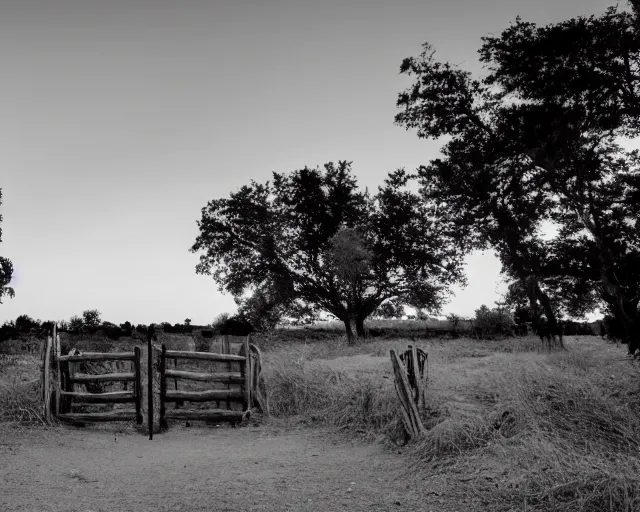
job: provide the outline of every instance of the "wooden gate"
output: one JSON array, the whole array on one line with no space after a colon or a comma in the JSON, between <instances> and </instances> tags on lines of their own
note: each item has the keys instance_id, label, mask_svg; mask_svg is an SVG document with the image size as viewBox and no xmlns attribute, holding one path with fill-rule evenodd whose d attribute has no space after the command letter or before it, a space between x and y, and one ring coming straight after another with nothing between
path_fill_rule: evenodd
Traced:
<instances>
[{"instance_id":1,"label":"wooden gate","mask_svg":"<svg viewBox=\"0 0 640 512\"><path fill-rule=\"evenodd\" d=\"M132 352L120 352L98 353L87 352L62 356L60 352L60 339L54 328L53 337L48 337L43 355L44 411L45 418L50 422L52 415L60 420L79 423L92 422L124 421L135 420L137 424L141 424L143 420L141 412L141 350L136 346ZM94 363L103 363L109 361L130 361L130 370L123 372L107 372L87 371ZM122 404L131 402L135 408L127 409L114 409L107 411L84 411L78 412L78 408L94 407L100 404ZM123 382L123 390L103 391L105 383ZM84 385L85 391L75 389L78 385Z\"/></svg>"},{"instance_id":2,"label":"wooden gate","mask_svg":"<svg viewBox=\"0 0 640 512\"><path fill-rule=\"evenodd\" d=\"M238 337L235 344L225 335L220 346L221 353L168 350L165 345L153 345L153 334L150 330L147 392L148 402L147 414L150 440L156 427L167 428L167 420L203 420L217 423L224 422L239 423L249 416L253 407L265 414L269 413L266 391L261 373L261 358L259 348L249 343L249 337ZM80 423L136 420L137 425L144 423L141 408L142 389L141 376L141 348L136 346L132 352L90 352L61 355L60 339L55 330L42 347L44 417L50 423L53 417L63 421ZM130 363L130 368L114 368L113 361ZM115 406L108 410L94 410L102 403ZM134 404L132 408L120 408L127 403ZM204 363L208 368L193 368Z\"/></svg>"},{"instance_id":3,"label":"wooden gate","mask_svg":"<svg viewBox=\"0 0 640 512\"><path fill-rule=\"evenodd\" d=\"M135 347L133 352L123 352L95 353L87 352L77 355L59 356L59 361L61 365L61 383L59 387L60 405L56 415L59 419L68 421L83 422L135 421L138 425L142 423L141 405L140 348ZM108 361L131 361L131 368L129 372L106 373L76 373L76 365L91 362L105 362ZM79 407L85 407L98 404L120 404L129 403L135 404L135 409L114 409L110 411L92 412L73 412ZM123 382L123 390L105 392L100 390L102 383ZM87 387L87 391L76 391L75 386L79 384L83 384ZM127 389L128 383L132 383L132 390ZM91 388L99 390L94 392L89 392Z\"/></svg>"},{"instance_id":4,"label":"wooden gate","mask_svg":"<svg viewBox=\"0 0 640 512\"><path fill-rule=\"evenodd\" d=\"M226 422L239 423L250 414L252 381L251 358L246 356L249 352L249 340L246 336L240 354L178 351L168 350L164 344L160 347L159 362L160 396L160 427L167 427L167 419L188 420L203 420L211 422ZM215 407L199 408L195 407L181 408L185 402L199 404L215 402ZM210 367L208 372L196 370L192 368L196 362L205 363ZM193 389L193 382L203 382L208 384L206 389ZM185 363L191 363L191 369L184 368ZM167 404L173 404L173 408L168 408ZM178 382L182 383L179 390ZM172 383L174 389L169 389Z\"/></svg>"}]
</instances>

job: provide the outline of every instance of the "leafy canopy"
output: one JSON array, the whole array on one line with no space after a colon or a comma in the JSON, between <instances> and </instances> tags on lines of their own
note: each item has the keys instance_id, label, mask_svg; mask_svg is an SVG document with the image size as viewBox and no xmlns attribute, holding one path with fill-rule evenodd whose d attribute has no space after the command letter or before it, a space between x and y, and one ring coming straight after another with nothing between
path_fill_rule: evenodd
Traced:
<instances>
[{"instance_id":1,"label":"leafy canopy","mask_svg":"<svg viewBox=\"0 0 640 512\"><path fill-rule=\"evenodd\" d=\"M2 304L2 299L5 295L11 298L15 296L13 288L9 286L13 273L13 264L9 259L0 256L0 304ZM2 221L2 216L0 213L0 244L2 241L2 229L1 225ZM0 207L2 204L2 189L0 189Z\"/></svg>"},{"instance_id":2,"label":"leafy canopy","mask_svg":"<svg viewBox=\"0 0 640 512\"><path fill-rule=\"evenodd\" d=\"M585 312L603 300L623 316L637 312L639 253L637 232L639 199L638 154L624 152L616 143L616 136L637 133L637 89L640 43L630 15L610 9L603 16L576 19L542 28L519 20L499 36L485 38L480 53L490 72L483 80L473 79L471 74L434 58L434 49L426 43L420 56L404 59L400 72L415 77L414 84L398 96L396 122L426 138L449 137L442 150L443 156L418 169L424 196L439 204L439 210L460 222L475 226L473 242L476 246L492 245L498 252L505 272L530 291L530 301L538 303L550 317L559 309L570 313ZM559 226L560 235L550 241L541 235L545 221Z\"/></svg>"},{"instance_id":3,"label":"leafy canopy","mask_svg":"<svg viewBox=\"0 0 640 512\"><path fill-rule=\"evenodd\" d=\"M190 251L201 253L196 273L211 275L222 290L233 294L241 307L249 305L262 319L273 313L276 319L282 316L314 315L324 310L345 321L368 318L384 301L395 299L420 307L437 309L445 298L448 284L464 281L460 263L464 248L457 243L456 226L447 220L432 217L433 207L410 189L411 176L400 170L391 173L373 197L359 190L349 162L327 163L323 169L301 169L287 175L274 173L272 181L263 184L253 181L228 197L210 201L202 211L202 217L198 224L200 233Z\"/></svg>"}]
</instances>

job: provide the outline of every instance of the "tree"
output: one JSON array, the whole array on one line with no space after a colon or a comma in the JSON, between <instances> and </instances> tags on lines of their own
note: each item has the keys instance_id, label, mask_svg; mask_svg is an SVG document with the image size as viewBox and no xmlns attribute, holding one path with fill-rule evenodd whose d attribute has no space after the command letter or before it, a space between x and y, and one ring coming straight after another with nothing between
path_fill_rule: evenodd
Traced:
<instances>
[{"instance_id":1,"label":"tree","mask_svg":"<svg viewBox=\"0 0 640 512\"><path fill-rule=\"evenodd\" d=\"M33 329L39 329L41 326L41 322L30 317L29 315L24 314L17 317L15 321L15 327L20 333L27 334Z\"/></svg>"},{"instance_id":2,"label":"tree","mask_svg":"<svg viewBox=\"0 0 640 512\"><path fill-rule=\"evenodd\" d=\"M503 94L472 78L470 74L435 60L433 47L425 43L424 50L417 58L404 59L400 72L417 77L414 85L399 95L397 105L405 110L396 116L396 123L410 129L416 127L420 138L438 138L446 135L452 138L442 149L443 156L418 169L423 197L437 205L438 215L448 217L467 229L460 232L461 237L466 231L473 247L483 249L490 245L497 251L505 273L513 280L518 281L527 294L532 308L537 311L543 310L552 325L556 325L556 312L542 281L542 269L545 253L539 234L540 222L548 218L549 200L544 194L537 194L538 183L528 175L531 168L523 149L514 143L514 125L519 121L505 103Z\"/></svg>"},{"instance_id":3,"label":"tree","mask_svg":"<svg viewBox=\"0 0 640 512\"><path fill-rule=\"evenodd\" d=\"M184 324L187 326L190 326L191 322L191 319L187 318L184 320Z\"/></svg>"},{"instance_id":4,"label":"tree","mask_svg":"<svg viewBox=\"0 0 640 512\"><path fill-rule=\"evenodd\" d=\"M617 135L634 133L634 91L612 95L606 108L601 108L595 99L608 87L601 82L626 84L629 67L602 63L606 79L595 80L601 68L593 65L607 55L615 61L637 62L637 42L624 35L624 46L613 32L630 23L610 10L603 17L573 20L541 29L520 20L496 38L486 38L479 53L491 72L482 80L473 80L470 74L435 60L433 49L427 44L419 57L405 59L400 71L418 77L412 87L399 95L398 106L405 110L396 116L396 123L418 130L418 137L452 137L443 149L443 157L419 169L424 194L461 221L476 225L476 246L488 244L497 249L505 271L525 291L536 318L544 313L552 333L558 329L556 317L563 310L586 311L602 300L626 321L630 351L637 349L638 335L634 339L632 325L637 321L638 287L638 237L634 234L638 217L638 154L623 152L614 140ZM544 241L540 235L543 221L556 222L562 233L553 241ZM556 47L561 32L570 44ZM593 81L583 79L586 69ZM576 36L590 34L586 40Z\"/></svg>"},{"instance_id":5,"label":"tree","mask_svg":"<svg viewBox=\"0 0 640 512\"><path fill-rule=\"evenodd\" d=\"M82 318L77 316L72 316L69 321L68 326L69 330L72 332L82 332L84 329L84 322Z\"/></svg>"},{"instance_id":6,"label":"tree","mask_svg":"<svg viewBox=\"0 0 640 512\"><path fill-rule=\"evenodd\" d=\"M498 37L486 38L481 52L483 61L492 63L489 84L498 85L525 105L544 105L562 114L557 116L554 132L562 136L540 148L531 148L530 156L535 164L545 169L547 181L563 202L556 215L562 226L562 240L566 240L563 249L573 252L572 271L581 266L574 256L590 264L580 276L570 273L574 284L586 293L597 289L608 310L619 323L631 353L640 348L640 241L637 234L640 215L640 177L638 152L623 152L614 139L618 136L636 137L640 132L640 36L637 13L620 12L613 6L601 16L583 17L544 27L518 21ZM570 43L557 46L560 40Z\"/></svg>"},{"instance_id":7,"label":"tree","mask_svg":"<svg viewBox=\"0 0 640 512\"><path fill-rule=\"evenodd\" d=\"M5 295L12 299L15 295L13 288L9 286L13 273L13 264L9 259L0 256L0 304L2 304L2 299ZM0 244L2 241L2 230L1 226L2 216L0 213ZM0 207L2 204L2 189L0 189Z\"/></svg>"},{"instance_id":8,"label":"tree","mask_svg":"<svg viewBox=\"0 0 640 512\"><path fill-rule=\"evenodd\" d=\"M324 170L304 168L287 175L274 173L272 182L261 184L254 181L226 198L209 201L198 224L201 231L190 251L202 253L195 272L212 276L222 290L233 294L241 312L252 312L256 317L274 322L285 316L315 315L322 311L328 312L343 322L350 342L354 339L353 324L359 337L365 335L364 322L383 302L393 299L416 306L437 310L446 297L448 284L464 281L460 263L466 247L457 243L457 227L446 219L433 217L431 207L408 187L413 177L401 170L391 173L374 197L359 191L349 162L325 164ZM256 318L246 318L257 328Z\"/></svg>"},{"instance_id":9,"label":"tree","mask_svg":"<svg viewBox=\"0 0 640 512\"><path fill-rule=\"evenodd\" d=\"M87 310L83 311L82 315L83 321L83 325L87 328L92 329L96 329L102 324L101 318L101 314L96 308L91 310Z\"/></svg>"}]
</instances>

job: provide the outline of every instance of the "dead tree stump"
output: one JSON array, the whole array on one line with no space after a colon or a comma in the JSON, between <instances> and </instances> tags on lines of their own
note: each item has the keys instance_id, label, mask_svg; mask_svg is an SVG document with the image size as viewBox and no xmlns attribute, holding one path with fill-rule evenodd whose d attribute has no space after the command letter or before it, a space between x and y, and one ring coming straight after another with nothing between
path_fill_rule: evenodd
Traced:
<instances>
[{"instance_id":1,"label":"dead tree stump","mask_svg":"<svg viewBox=\"0 0 640 512\"><path fill-rule=\"evenodd\" d=\"M391 349L390 354L395 376L395 388L400 401L402 417L406 432L411 439L424 435L426 431L419 414L424 410L426 400L427 372L427 353L409 344L409 349L399 356Z\"/></svg>"}]
</instances>

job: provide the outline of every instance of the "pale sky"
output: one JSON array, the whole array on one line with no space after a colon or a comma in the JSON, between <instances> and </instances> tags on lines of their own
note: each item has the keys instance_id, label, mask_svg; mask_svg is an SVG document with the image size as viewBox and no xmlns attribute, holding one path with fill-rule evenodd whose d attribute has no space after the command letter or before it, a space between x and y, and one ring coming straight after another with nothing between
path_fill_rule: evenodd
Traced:
<instances>
[{"instance_id":1,"label":"pale sky","mask_svg":"<svg viewBox=\"0 0 640 512\"><path fill-rule=\"evenodd\" d=\"M388 172L400 167L411 170L437 156L441 142L425 141L393 124L397 94L412 82L398 73L402 58L418 54L424 41L435 45L437 58L480 72L477 54L482 35L497 34L518 16L543 24L581 15L602 13L612 2L601 0L511 0L354 1L132 0L1 0L0 5L0 57L2 112L0 116L0 187L3 191L3 238L0 254L13 260L15 297L0 304L0 323L24 313L38 319L64 320L87 309L100 309L103 319L118 323L182 322L187 316L196 324L209 324L218 313L236 311L232 297L219 293L212 278L194 274L198 256L188 252L198 233L196 222L208 200L225 196L253 179L263 182L275 171L282 172L349 159L362 187L377 188ZM500 290L499 263L491 253L471 255L467 268L469 284L443 310L469 316L482 304L493 306Z\"/></svg>"}]
</instances>

